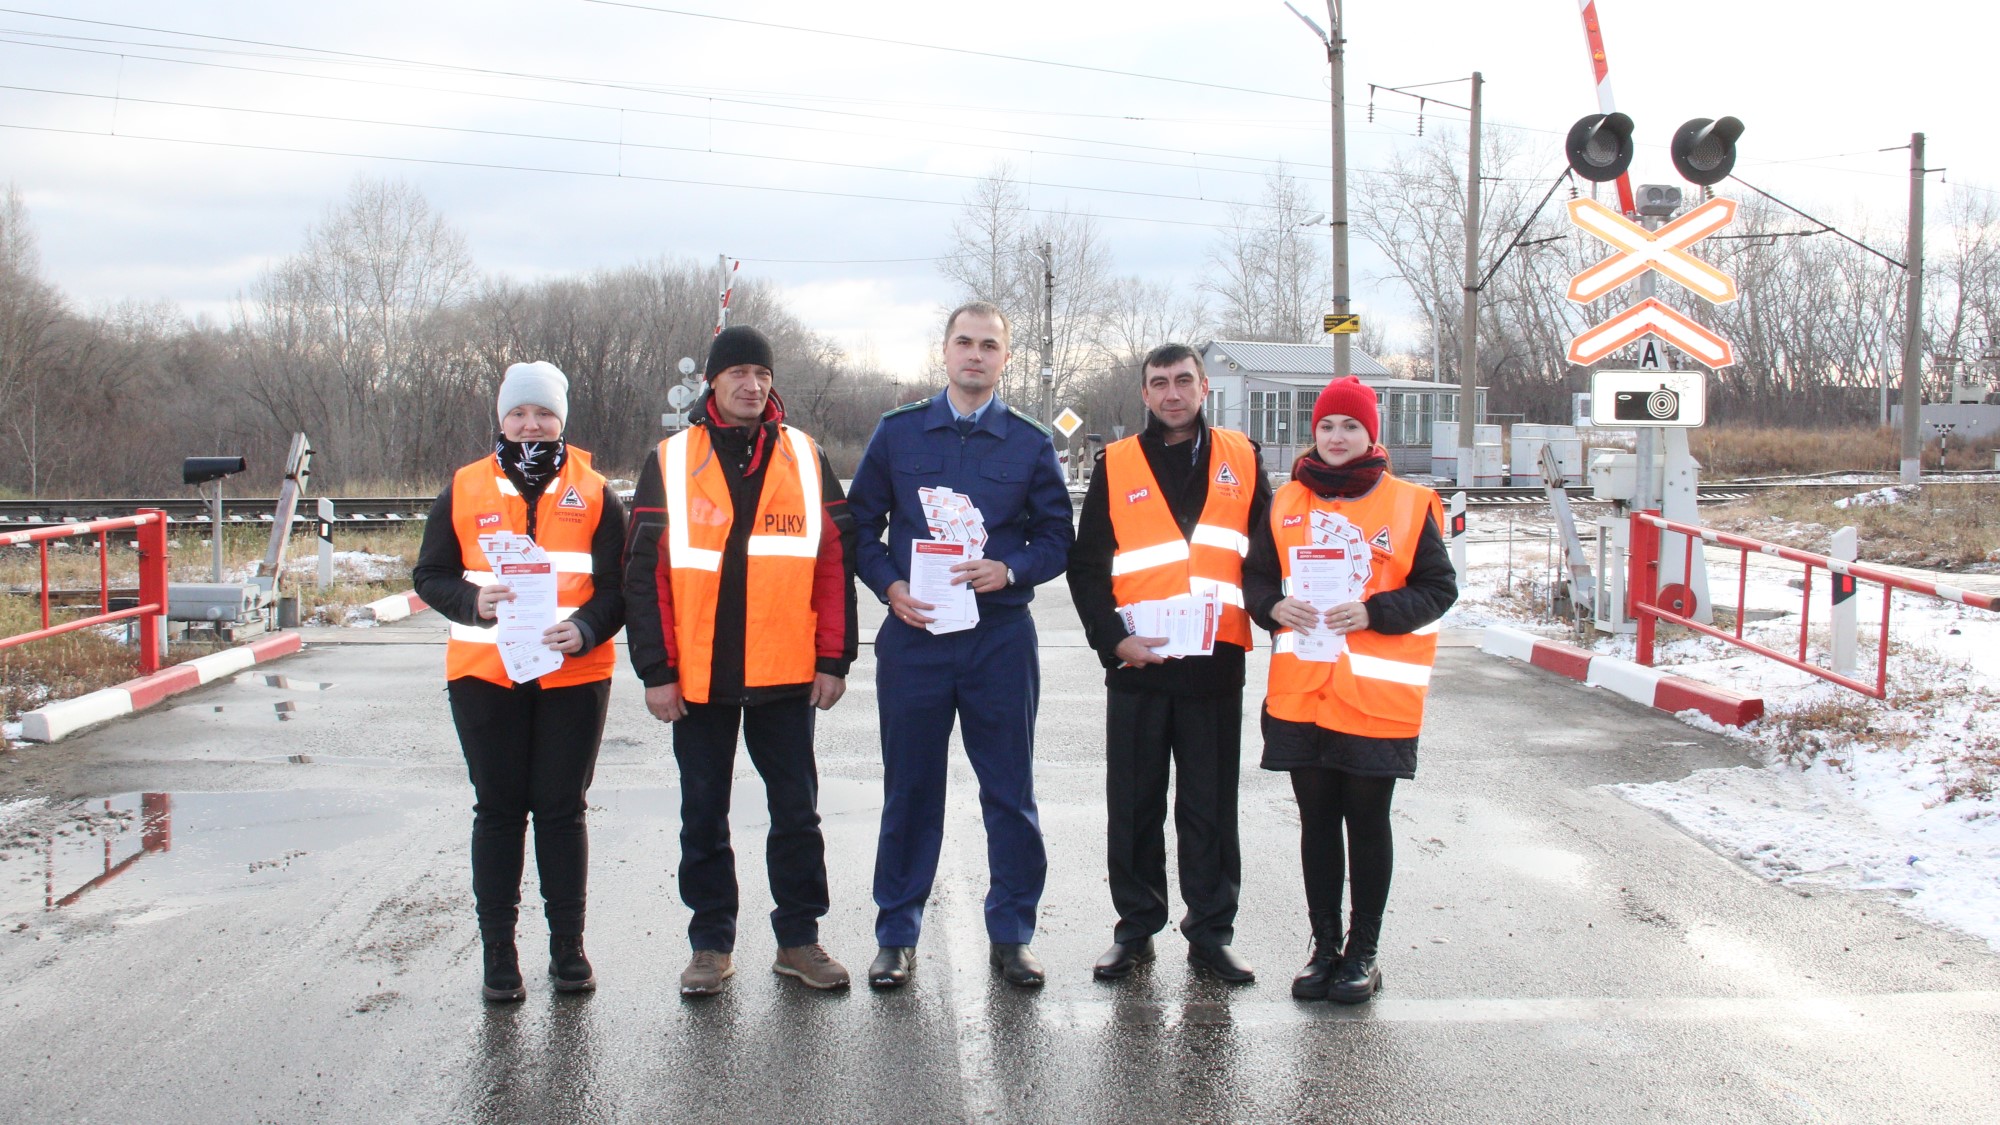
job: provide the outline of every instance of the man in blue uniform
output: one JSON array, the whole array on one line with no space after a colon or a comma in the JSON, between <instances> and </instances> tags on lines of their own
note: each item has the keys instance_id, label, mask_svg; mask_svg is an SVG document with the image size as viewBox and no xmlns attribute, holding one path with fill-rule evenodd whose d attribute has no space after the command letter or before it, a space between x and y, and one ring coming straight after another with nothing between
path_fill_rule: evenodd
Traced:
<instances>
[{"instance_id":1,"label":"man in blue uniform","mask_svg":"<svg viewBox=\"0 0 2000 1125\"><path fill-rule=\"evenodd\" d=\"M882 732L885 798L874 878L879 951L868 972L871 987L898 987L908 980L941 849L950 733L955 717L980 789L991 879L984 912L994 965L1015 985L1040 986L1046 974L1030 948L1047 867L1033 791L1032 756L1039 687L1036 631L1028 611L1034 587L1061 575L1074 537L1068 494L1048 430L996 400L995 390L1009 357L1009 327L999 307L979 301L956 309L947 320L944 347L948 384L944 392L884 414L856 472L848 502L859 532L857 573L892 612L876 637L877 693ZM979 622L971 629L935 634L927 630L933 605L911 597L908 579L912 541L933 539L918 491L939 486L970 497L986 528L985 556L954 568L976 593Z\"/></svg>"}]
</instances>

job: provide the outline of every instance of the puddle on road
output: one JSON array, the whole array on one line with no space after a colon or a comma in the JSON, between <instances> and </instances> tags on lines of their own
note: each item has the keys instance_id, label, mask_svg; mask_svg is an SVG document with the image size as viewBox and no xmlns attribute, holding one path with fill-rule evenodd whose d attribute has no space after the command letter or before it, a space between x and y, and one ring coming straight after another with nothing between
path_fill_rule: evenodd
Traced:
<instances>
[{"instance_id":1,"label":"puddle on road","mask_svg":"<svg viewBox=\"0 0 2000 1125\"><path fill-rule=\"evenodd\" d=\"M12 924L40 915L196 901L260 892L300 874L331 869L330 854L355 840L396 830L409 810L435 805L431 795L390 791L287 790L238 793L129 793L56 806L44 815L20 818L0 831L0 916Z\"/></svg>"},{"instance_id":2,"label":"puddle on road","mask_svg":"<svg viewBox=\"0 0 2000 1125\"><path fill-rule=\"evenodd\" d=\"M469 787L446 792L387 789L306 789L224 793L128 793L46 806L0 820L0 930L87 913L124 913L128 922L170 917L182 908L275 890L300 877L340 875L339 850L358 841L396 835L412 812L453 817L469 831L473 793ZM591 815L599 863L623 857L635 831L678 830L680 792L674 787L605 788L590 793ZM873 813L881 807L880 782L822 779L820 809L823 820ZM761 783L753 774L735 779L731 820L737 832L761 832L769 823ZM297 754L258 759L270 763L399 768L393 760Z\"/></svg>"}]
</instances>

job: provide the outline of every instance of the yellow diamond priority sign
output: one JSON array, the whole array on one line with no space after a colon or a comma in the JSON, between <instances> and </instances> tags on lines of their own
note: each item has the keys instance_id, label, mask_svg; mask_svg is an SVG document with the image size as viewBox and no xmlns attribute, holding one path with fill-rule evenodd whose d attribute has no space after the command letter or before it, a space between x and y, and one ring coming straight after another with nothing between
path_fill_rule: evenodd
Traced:
<instances>
[{"instance_id":1,"label":"yellow diamond priority sign","mask_svg":"<svg viewBox=\"0 0 2000 1125\"><path fill-rule=\"evenodd\" d=\"M1084 424L1084 419L1071 408L1066 407L1054 420L1053 425L1067 440Z\"/></svg>"}]
</instances>

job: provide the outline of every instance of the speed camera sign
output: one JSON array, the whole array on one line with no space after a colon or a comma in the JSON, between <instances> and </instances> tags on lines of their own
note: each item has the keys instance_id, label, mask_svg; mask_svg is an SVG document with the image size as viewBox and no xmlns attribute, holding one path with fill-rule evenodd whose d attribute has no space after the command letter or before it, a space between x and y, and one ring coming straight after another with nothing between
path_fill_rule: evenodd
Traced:
<instances>
[{"instance_id":1,"label":"speed camera sign","mask_svg":"<svg viewBox=\"0 0 2000 1125\"><path fill-rule=\"evenodd\" d=\"M1593 373L1590 399L1592 424L1599 427L1699 427L1705 423L1705 373L1698 371L1638 370L1600 370Z\"/></svg>"}]
</instances>

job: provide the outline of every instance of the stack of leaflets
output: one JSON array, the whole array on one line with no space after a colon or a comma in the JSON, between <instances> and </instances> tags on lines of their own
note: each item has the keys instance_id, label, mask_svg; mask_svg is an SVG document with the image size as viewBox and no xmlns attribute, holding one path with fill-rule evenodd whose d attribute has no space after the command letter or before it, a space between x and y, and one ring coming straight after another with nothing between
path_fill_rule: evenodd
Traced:
<instances>
[{"instance_id":1,"label":"stack of leaflets","mask_svg":"<svg viewBox=\"0 0 2000 1125\"><path fill-rule=\"evenodd\" d=\"M1290 548L1290 595L1312 606L1319 613L1363 599L1367 583L1372 574L1372 552L1359 528L1340 513L1317 509L1311 512L1311 546ZM1294 632L1294 656L1303 661L1334 662L1347 650L1345 635L1335 634L1322 622L1309 632Z\"/></svg>"},{"instance_id":2,"label":"stack of leaflets","mask_svg":"<svg viewBox=\"0 0 2000 1125\"><path fill-rule=\"evenodd\" d=\"M976 596L969 583L952 584L952 568L967 561L982 558L987 536L982 514L967 496L946 487L920 487L919 497L932 537L931 541L913 540L909 582L911 597L934 606L926 614L934 619L926 628L935 635L971 629L979 622Z\"/></svg>"},{"instance_id":3,"label":"stack of leaflets","mask_svg":"<svg viewBox=\"0 0 2000 1125\"><path fill-rule=\"evenodd\" d=\"M542 634L559 620L556 574L545 552L527 536L502 531L480 536L478 542L497 583L508 587L515 597L496 606L496 639L503 666L512 682L526 683L562 667L564 655L546 646Z\"/></svg>"},{"instance_id":4,"label":"stack of leaflets","mask_svg":"<svg viewBox=\"0 0 2000 1125\"><path fill-rule=\"evenodd\" d=\"M1151 638L1166 638L1166 643L1151 650L1162 657L1206 656L1212 654L1222 614L1221 601L1214 590L1198 594L1183 595L1168 599L1143 601L1120 607L1118 611L1130 635Z\"/></svg>"}]
</instances>

